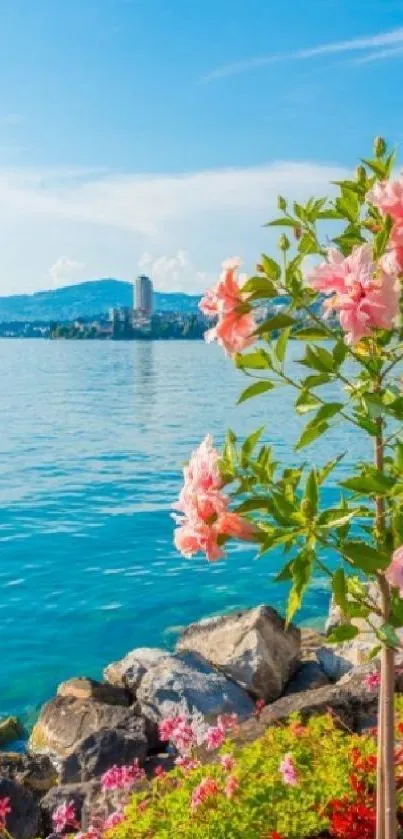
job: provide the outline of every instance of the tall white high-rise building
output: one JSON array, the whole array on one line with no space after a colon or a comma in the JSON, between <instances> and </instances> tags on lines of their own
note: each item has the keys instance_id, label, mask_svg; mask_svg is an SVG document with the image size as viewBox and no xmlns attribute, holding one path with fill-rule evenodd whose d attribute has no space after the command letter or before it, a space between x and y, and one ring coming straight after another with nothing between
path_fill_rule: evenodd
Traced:
<instances>
[{"instance_id":1,"label":"tall white high-rise building","mask_svg":"<svg viewBox=\"0 0 403 839\"><path fill-rule=\"evenodd\" d=\"M153 312L153 285L151 280L145 275L141 275L135 279L135 290L134 308L148 317L151 317Z\"/></svg>"}]
</instances>

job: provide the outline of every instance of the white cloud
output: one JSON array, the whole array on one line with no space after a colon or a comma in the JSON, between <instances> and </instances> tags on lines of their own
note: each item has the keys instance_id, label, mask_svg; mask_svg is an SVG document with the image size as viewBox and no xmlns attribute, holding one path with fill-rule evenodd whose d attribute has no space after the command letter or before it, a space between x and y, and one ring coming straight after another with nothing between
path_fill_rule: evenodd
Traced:
<instances>
[{"instance_id":1,"label":"white cloud","mask_svg":"<svg viewBox=\"0 0 403 839\"><path fill-rule=\"evenodd\" d=\"M207 82L220 78L227 77L239 74L280 61L295 61L309 59L325 55L358 51L373 50L379 47L388 47L392 49L386 49L378 52L378 58L386 59L396 54L395 44L403 45L403 26L390 31L370 36L357 38L338 42L323 44L312 48L304 49L289 53L274 53L250 58L243 61L226 64L211 71L202 78L202 82Z\"/></svg>"},{"instance_id":2,"label":"white cloud","mask_svg":"<svg viewBox=\"0 0 403 839\"><path fill-rule=\"evenodd\" d=\"M270 250L279 233L261 226L277 212L277 196L280 192L298 201L315 194L326 195L330 181L346 177L346 171L339 166L310 163L278 162L257 167L206 171L175 175L145 175L59 170L0 170L0 295L49 287L49 267L52 263L52 280L56 283L109 276L131 279L141 270L147 270L160 288L179 288L192 293L205 287L207 277L215 276L221 261L228 255L240 253L248 270L253 270L255 262L262 250ZM72 254L75 258L61 258L59 254Z\"/></svg>"},{"instance_id":3,"label":"white cloud","mask_svg":"<svg viewBox=\"0 0 403 839\"><path fill-rule=\"evenodd\" d=\"M77 279L77 274L82 272L84 268L84 263L72 260L65 256L61 256L54 262L49 271L49 275L55 288L72 283L74 279Z\"/></svg>"}]
</instances>

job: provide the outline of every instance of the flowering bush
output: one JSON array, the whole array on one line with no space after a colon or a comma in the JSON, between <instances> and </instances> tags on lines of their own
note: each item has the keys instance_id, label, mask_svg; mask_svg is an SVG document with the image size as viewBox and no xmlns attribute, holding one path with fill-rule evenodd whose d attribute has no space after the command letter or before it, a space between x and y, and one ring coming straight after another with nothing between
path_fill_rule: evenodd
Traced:
<instances>
[{"instance_id":1,"label":"flowering bush","mask_svg":"<svg viewBox=\"0 0 403 839\"><path fill-rule=\"evenodd\" d=\"M196 762L192 770L179 766L167 776L162 785L154 782L148 789L133 795L126 809L125 820L107 834L107 839L228 839L297 839L317 836L323 832L339 839L373 839L375 835L376 740L372 733L362 736L337 728L332 717L328 715L311 719L305 726L296 715L286 725L269 728L261 739L242 748L235 745L229 734L214 763L202 766ZM403 729L403 697L397 700L398 723L396 756L398 783L403 785L402 745Z\"/></svg>"},{"instance_id":2,"label":"flowering bush","mask_svg":"<svg viewBox=\"0 0 403 839\"><path fill-rule=\"evenodd\" d=\"M294 390L296 414L311 416L295 446L297 452L310 445L337 423L351 426L372 444L374 456L357 464L354 473L340 482L340 500L334 507L326 508L321 487L343 457L343 451L327 463L308 468L305 463L281 470L269 445L261 444L262 428L240 443L230 430L221 457L208 436L191 458L178 506L180 513L174 542L186 557L203 550L210 561L221 558L228 538L255 540L262 556L274 549L284 550L285 563L278 579L291 581L286 621L293 619L317 568L328 576L335 601L349 621L333 631L331 641L351 640L359 633L354 618L366 622L374 637L373 656L382 650L379 719L379 766L377 790L377 839L396 839L396 802L393 769L393 737L394 651L401 646L397 631L403 624L403 441L399 439L403 410L401 379L403 339L401 324L403 257L403 178L391 180L394 158L382 138L376 138L373 157L357 167L354 177L337 183L339 194L333 200L312 198L304 205L278 197L280 216L269 224L292 231L294 247L284 232L280 237L280 261L263 254L253 277L246 280L238 277L239 260L226 261L218 284L206 293L200 309L218 321L206 337L219 343L252 382L242 393L239 402L264 394L281 385ZM256 309L279 296L288 301L283 310L258 323ZM286 362L290 341L306 345L292 369ZM364 584L365 578L377 584L378 595L374 595ZM331 242L326 240L331 221L337 226ZM336 569L328 556L338 557Z\"/></svg>"}]
</instances>

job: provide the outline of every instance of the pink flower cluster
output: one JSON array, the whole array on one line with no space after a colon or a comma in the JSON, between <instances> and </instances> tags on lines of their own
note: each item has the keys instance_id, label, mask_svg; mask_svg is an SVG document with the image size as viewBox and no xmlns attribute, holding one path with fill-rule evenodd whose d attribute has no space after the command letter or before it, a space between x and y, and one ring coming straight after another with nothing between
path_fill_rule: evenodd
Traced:
<instances>
[{"instance_id":1,"label":"pink flower cluster","mask_svg":"<svg viewBox=\"0 0 403 839\"><path fill-rule=\"evenodd\" d=\"M124 818L124 814L120 811L116 811L110 815L106 820L103 825L103 829L106 830L118 826L123 822Z\"/></svg>"},{"instance_id":2,"label":"pink flower cluster","mask_svg":"<svg viewBox=\"0 0 403 839\"><path fill-rule=\"evenodd\" d=\"M254 343L256 339L254 334L257 326L252 312L243 312L243 305L246 301L247 295L243 294L237 279L237 272L241 263L238 258L233 258L223 262L222 271L218 284L206 292L199 305L201 310L207 317L218 317L217 325L208 331L205 336L206 342L216 341L230 354L241 351Z\"/></svg>"},{"instance_id":3,"label":"pink flower cluster","mask_svg":"<svg viewBox=\"0 0 403 839\"><path fill-rule=\"evenodd\" d=\"M4 797L0 799L0 828L6 828L6 823L7 817L12 811L10 805L10 797Z\"/></svg>"},{"instance_id":4,"label":"pink flower cluster","mask_svg":"<svg viewBox=\"0 0 403 839\"><path fill-rule=\"evenodd\" d=\"M387 263L398 273L403 272L403 175L398 180L392 181L377 182L374 186L367 194L367 200L379 209L382 214L391 216L393 224L390 240L390 259Z\"/></svg>"},{"instance_id":5,"label":"pink flower cluster","mask_svg":"<svg viewBox=\"0 0 403 839\"><path fill-rule=\"evenodd\" d=\"M298 783L298 777L294 761L291 754L288 752L280 763L279 770L282 776L283 782L288 785L292 786L296 786Z\"/></svg>"},{"instance_id":6,"label":"pink flower cluster","mask_svg":"<svg viewBox=\"0 0 403 839\"><path fill-rule=\"evenodd\" d=\"M178 716L164 719L159 725L159 735L162 742L169 742L181 753L186 755L197 744L197 737L195 729L191 721L184 715L178 715Z\"/></svg>"},{"instance_id":7,"label":"pink flower cluster","mask_svg":"<svg viewBox=\"0 0 403 839\"><path fill-rule=\"evenodd\" d=\"M255 533L255 526L243 517L228 510L229 498L222 492L223 484L219 469L219 453L213 446L212 437L208 434L199 447L193 452L189 463L184 469L184 484L178 500L174 507L181 515L174 514L175 521L179 525L175 531L175 545L184 556L190 557L200 551L205 553L209 561L214 561L225 555L219 543L220 537L225 536L246 540L252 539Z\"/></svg>"},{"instance_id":8,"label":"pink flower cluster","mask_svg":"<svg viewBox=\"0 0 403 839\"><path fill-rule=\"evenodd\" d=\"M200 782L200 783L193 791L191 799L191 809L195 810L209 799L217 796L220 790L217 781L211 777L207 777Z\"/></svg>"},{"instance_id":9,"label":"pink flower cluster","mask_svg":"<svg viewBox=\"0 0 403 839\"><path fill-rule=\"evenodd\" d=\"M394 551L391 562L385 572L385 576L390 585L400 590L400 596L403 596L403 545L402 545Z\"/></svg>"},{"instance_id":10,"label":"pink flower cluster","mask_svg":"<svg viewBox=\"0 0 403 839\"><path fill-rule=\"evenodd\" d=\"M73 801L65 802L60 805L53 811L52 818L53 829L57 833L63 833L66 829L71 829L77 826L77 822L75 806Z\"/></svg>"},{"instance_id":11,"label":"pink flower cluster","mask_svg":"<svg viewBox=\"0 0 403 839\"><path fill-rule=\"evenodd\" d=\"M373 671L366 676L364 680L365 687L371 692L375 692L381 684L381 676L379 672Z\"/></svg>"},{"instance_id":12,"label":"pink flower cluster","mask_svg":"<svg viewBox=\"0 0 403 839\"><path fill-rule=\"evenodd\" d=\"M145 774L144 770L140 768L137 758L131 765L113 766L104 773L101 778L101 786L104 791L108 790L129 789L137 782L145 778Z\"/></svg>"},{"instance_id":13,"label":"pink flower cluster","mask_svg":"<svg viewBox=\"0 0 403 839\"><path fill-rule=\"evenodd\" d=\"M399 313L400 290L398 281L386 269L386 264L377 268L374 264L371 245L367 244L354 248L349 256L345 257L335 249L328 249L328 261L315 268L310 275L311 287L329 296L324 305L327 316L334 311L338 312L341 327L346 334L346 341L351 345L370 335L373 328L391 329Z\"/></svg>"}]
</instances>

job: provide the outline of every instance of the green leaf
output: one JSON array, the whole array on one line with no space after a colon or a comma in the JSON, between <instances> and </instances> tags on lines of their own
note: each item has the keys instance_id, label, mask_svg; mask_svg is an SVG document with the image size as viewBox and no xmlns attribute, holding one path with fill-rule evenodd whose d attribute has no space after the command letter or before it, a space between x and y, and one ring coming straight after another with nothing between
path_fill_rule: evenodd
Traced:
<instances>
[{"instance_id":1,"label":"green leaf","mask_svg":"<svg viewBox=\"0 0 403 839\"><path fill-rule=\"evenodd\" d=\"M275 579L276 582L283 582L292 579L292 569L294 560L289 561L276 576Z\"/></svg>"},{"instance_id":2,"label":"green leaf","mask_svg":"<svg viewBox=\"0 0 403 839\"><path fill-rule=\"evenodd\" d=\"M389 623L385 623L376 630L376 634L380 641L385 644L389 647L395 649L400 649L400 639L393 626Z\"/></svg>"},{"instance_id":3,"label":"green leaf","mask_svg":"<svg viewBox=\"0 0 403 839\"><path fill-rule=\"evenodd\" d=\"M292 337L298 340L306 340L310 341L321 340L329 340L329 334L323 327L323 329L318 326L313 326L311 327L306 327L294 332Z\"/></svg>"},{"instance_id":4,"label":"green leaf","mask_svg":"<svg viewBox=\"0 0 403 839\"><path fill-rule=\"evenodd\" d=\"M334 597L336 603L341 609L345 608L347 599L347 591L345 575L343 568L338 568L333 575L332 586Z\"/></svg>"},{"instance_id":5,"label":"green leaf","mask_svg":"<svg viewBox=\"0 0 403 839\"><path fill-rule=\"evenodd\" d=\"M312 394L307 391L301 391L301 393L297 400L295 404L296 411L300 414L304 414L310 411L314 410L320 405L320 401Z\"/></svg>"},{"instance_id":6,"label":"green leaf","mask_svg":"<svg viewBox=\"0 0 403 839\"><path fill-rule=\"evenodd\" d=\"M347 352L347 348L345 343L343 339L339 339L334 346L332 355L335 362L338 368L342 364L345 359Z\"/></svg>"},{"instance_id":7,"label":"green leaf","mask_svg":"<svg viewBox=\"0 0 403 839\"><path fill-rule=\"evenodd\" d=\"M250 434L244 441L241 448L241 461L243 466L246 466L249 458L254 449L259 441L266 427L262 426Z\"/></svg>"},{"instance_id":8,"label":"green leaf","mask_svg":"<svg viewBox=\"0 0 403 839\"><path fill-rule=\"evenodd\" d=\"M319 252L320 247L315 237L309 232L305 232L301 239L299 243L299 252L305 255L308 254L315 254Z\"/></svg>"},{"instance_id":9,"label":"green leaf","mask_svg":"<svg viewBox=\"0 0 403 839\"><path fill-rule=\"evenodd\" d=\"M295 220L287 218L288 217L283 217L283 218L273 220L273 221L269 222L263 226L271 227L274 226L283 226L295 228L297 226L297 222Z\"/></svg>"},{"instance_id":10,"label":"green leaf","mask_svg":"<svg viewBox=\"0 0 403 839\"><path fill-rule=\"evenodd\" d=\"M314 347L309 345L306 350L304 359L299 362L306 366L317 370L320 372L334 372L335 364L332 354L322 347Z\"/></svg>"},{"instance_id":11,"label":"green leaf","mask_svg":"<svg viewBox=\"0 0 403 839\"><path fill-rule=\"evenodd\" d=\"M301 382L304 388L309 389L317 387L328 383L331 381L331 377L325 373L318 373L320 374L315 374L308 376Z\"/></svg>"},{"instance_id":12,"label":"green leaf","mask_svg":"<svg viewBox=\"0 0 403 839\"><path fill-rule=\"evenodd\" d=\"M318 487L316 471L314 468L308 475L305 487L304 499L308 501L310 506L311 513L310 518L314 517L316 513L318 504Z\"/></svg>"},{"instance_id":13,"label":"green leaf","mask_svg":"<svg viewBox=\"0 0 403 839\"><path fill-rule=\"evenodd\" d=\"M318 411L312 423L316 422L321 423L325 420L329 419L336 415L344 407L343 403L328 403L321 406Z\"/></svg>"},{"instance_id":14,"label":"green leaf","mask_svg":"<svg viewBox=\"0 0 403 839\"><path fill-rule=\"evenodd\" d=\"M280 335L277 341L275 349L275 353L281 364L285 357L287 345L289 339L291 328L289 327L283 330Z\"/></svg>"},{"instance_id":15,"label":"green leaf","mask_svg":"<svg viewBox=\"0 0 403 839\"><path fill-rule=\"evenodd\" d=\"M348 511L347 512L341 508L335 508L323 512L318 519L317 522L318 527L327 529L330 528L339 528L350 522L354 516L358 515L360 511L356 509Z\"/></svg>"},{"instance_id":16,"label":"green leaf","mask_svg":"<svg viewBox=\"0 0 403 839\"><path fill-rule=\"evenodd\" d=\"M343 552L353 563L357 567L366 573L373 573L385 569L390 562L390 557L382 552L378 549L371 546L364 542L357 540L352 541L347 541L343 543Z\"/></svg>"},{"instance_id":17,"label":"green leaf","mask_svg":"<svg viewBox=\"0 0 403 839\"><path fill-rule=\"evenodd\" d=\"M245 354L236 353L234 357L235 365L240 369L266 369L270 368L270 357L266 351L262 349L260 349L253 352Z\"/></svg>"},{"instance_id":18,"label":"green leaf","mask_svg":"<svg viewBox=\"0 0 403 839\"><path fill-rule=\"evenodd\" d=\"M339 455L335 458L327 462L322 468L318 470L318 483L322 484L331 473L338 464L345 456L345 452Z\"/></svg>"},{"instance_id":19,"label":"green leaf","mask_svg":"<svg viewBox=\"0 0 403 839\"><path fill-rule=\"evenodd\" d=\"M280 313L261 323L255 333L255 334L259 335L267 333L276 330L291 326L295 323L294 319L288 315L284 313Z\"/></svg>"},{"instance_id":20,"label":"green leaf","mask_svg":"<svg viewBox=\"0 0 403 839\"><path fill-rule=\"evenodd\" d=\"M383 180L386 176L385 164L378 160L374 159L363 159L363 163L369 167L377 176Z\"/></svg>"},{"instance_id":21,"label":"green leaf","mask_svg":"<svg viewBox=\"0 0 403 839\"><path fill-rule=\"evenodd\" d=\"M359 631L358 628L352 625L342 625L335 628L327 638L327 642L336 644L351 640L356 637Z\"/></svg>"},{"instance_id":22,"label":"green leaf","mask_svg":"<svg viewBox=\"0 0 403 839\"><path fill-rule=\"evenodd\" d=\"M288 626L296 612L300 608L303 596L311 577L313 567L314 553L309 550L304 550L295 557L292 566L293 585L289 595L287 607L286 620Z\"/></svg>"},{"instance_id":23,"label":"green leaf","mask_svg":"<svg viewBox=\"0 0 403 839\"><path fill-rule=\"evenodd\" d=\"M310 424L307 425L295 447L297 451L310 444L311 443L328 430L329 426L326 422L322 422L324 423L312 425Z\"/></svg>"},{"instance_id":24,"label":"green leaf","mask_svg":"<svg viewBox=\"0 0 403 839\"><path fill-rule=\"evenodd\" d=\"M258 381L246 388L241 394L238 400L238 405L253 397L261 394L273 389L275 385L269 381Z\"/></svg>"},{"instance_id":25,"label":"green leaf","mask_svg":"<svg viewBox=\"0 0 403 839\"><path fill-rule=\"evenodd\" d=\"M249 299L271 298L276 297L278 293L272 281L271 281L265 277L252 277L246 281L242 288L242 292L253 296Z\"/></svg>"},{"instance_id":26,"label":"green leaf","mask_svg":"<svg viewBox=\"0 0 403 839\"><path fill-rule=\"evenodd\" d=\"M280 278L281 274L281 269L278 263L273 259L262 253L261 262L265 272L267 276L271 279L276 281Z\"/></svg>"},{"instance_id":27,"label":"green leaf","mask_svg":"<svg viewBox=\"0 0 403 839\"><path fill-rule=\"evenodd\" d=\"M341 482L339 485L347 489L363 495L386 495L395 486L395 481L392 477L380 474L354 476Z\"/></svg>"}]
</instances>

